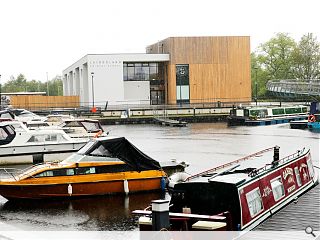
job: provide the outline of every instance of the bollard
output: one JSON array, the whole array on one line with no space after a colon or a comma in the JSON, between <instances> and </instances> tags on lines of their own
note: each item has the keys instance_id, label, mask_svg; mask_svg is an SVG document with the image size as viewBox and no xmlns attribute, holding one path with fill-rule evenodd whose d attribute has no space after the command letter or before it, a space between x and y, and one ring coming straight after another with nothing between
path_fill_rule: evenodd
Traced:
<instances>
[{"instance_id":1,"label":"bollard","mask_svg":"<svg viewBox=\"0 0 320 240\"><path fill-rule=\"evenodd\" d=\"M169 200L153 200L152 203L152 230L155 231L159 231L163 229L169 229L170 225L169 216Z\"/></svg>"}]
</instances>

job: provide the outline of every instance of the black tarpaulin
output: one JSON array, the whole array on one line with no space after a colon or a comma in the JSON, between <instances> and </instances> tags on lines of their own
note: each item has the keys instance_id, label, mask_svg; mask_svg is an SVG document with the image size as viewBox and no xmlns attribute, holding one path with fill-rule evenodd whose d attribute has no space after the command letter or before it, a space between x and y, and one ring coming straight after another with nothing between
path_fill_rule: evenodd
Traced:
<instances>
[{"instance_id":1,"label":"black tarpaulin","mask_svg":"<svg viewBox=\"0 0 320 240\"><path fill-rule=\"evenodd\" d=\"M122 137L120 138L108 139L99 141L113 156L118 158L122 161L124 162L138 171L149 170L157 170L161 169L159 162L153 159L145 154L128 141L126 138Z\"/></svg>"}]
</instances>

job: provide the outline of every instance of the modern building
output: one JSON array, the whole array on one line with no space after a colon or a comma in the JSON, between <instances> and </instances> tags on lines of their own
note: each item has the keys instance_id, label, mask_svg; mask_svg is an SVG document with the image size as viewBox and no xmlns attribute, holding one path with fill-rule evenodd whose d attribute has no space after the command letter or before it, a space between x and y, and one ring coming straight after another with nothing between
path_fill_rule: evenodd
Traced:
<instances>
[{"instance_id":1,"label":"modern building","mask_svg":"<svg viewBox=\"0 0 320 240\"><path fill-rule=\"evenodd\" d=\"M135 103L156 105L161 104L194 103L247 101L251 99L250 50L250 38L246 36L225 36L223 37L171 37L148 46L145 54L88 54L63 71L63 85L64 95L79 95L81 104L90 106L104 105L107 101L110 105Z\"/></svg>"}]
</instances>

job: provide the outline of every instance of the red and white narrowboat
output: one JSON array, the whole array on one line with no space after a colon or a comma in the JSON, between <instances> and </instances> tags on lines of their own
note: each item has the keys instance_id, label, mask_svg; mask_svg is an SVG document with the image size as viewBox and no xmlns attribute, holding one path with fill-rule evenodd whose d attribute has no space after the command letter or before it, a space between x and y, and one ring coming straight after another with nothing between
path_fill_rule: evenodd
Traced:
<instances>
[{"instance_id":1,"label":"red and white narrowboat","mask_svg":"<svg viewBox=\"0 0 320 240\"><path fill-rule=\"evenodd\" d=\"M300 195L318 183L318 177L314 168L309 150L304 149L281 159L279 157L279 146L273 147L209 170L187 178L184 182L175 184L170 202L170 216L174 216L174 213L181 213L186 209L191 212L189 220L190 228L198 220L191 216L204 215L209 216L218 215L228 216L227 221L227 230L248 230L252 229Z\"/></svg>"}]
</instances>

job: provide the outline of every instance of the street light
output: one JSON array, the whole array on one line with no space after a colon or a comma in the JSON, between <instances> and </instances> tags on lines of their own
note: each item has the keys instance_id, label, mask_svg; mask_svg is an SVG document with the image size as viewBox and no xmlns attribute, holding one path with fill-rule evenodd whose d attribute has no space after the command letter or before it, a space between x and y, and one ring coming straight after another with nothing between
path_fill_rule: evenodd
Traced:
<instances>
[{"instance_id":1,"label":"street light","mask_svg":"<svg viewBox=\"0 0 320 240\"><path fill-rule=\"evenodd\" d=\"M257 82L257 77L258 67L257 66L253 69L255 69L255 102L257 107L257 94L258 96L257 91L258 91L257 88L258 83Z\"/></svg>"},{"instance_id":2,"label":"street light","mask_svg":"<svg viewBox=\"0 0 320 240\"><path fill-rule=\"evenodd\" d=\"M94 102L94 80L93 82L94 78L94 72L91 72L92 80L92 105L93 109L95 105Z\"/></svg>"}]
</instances>

